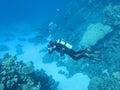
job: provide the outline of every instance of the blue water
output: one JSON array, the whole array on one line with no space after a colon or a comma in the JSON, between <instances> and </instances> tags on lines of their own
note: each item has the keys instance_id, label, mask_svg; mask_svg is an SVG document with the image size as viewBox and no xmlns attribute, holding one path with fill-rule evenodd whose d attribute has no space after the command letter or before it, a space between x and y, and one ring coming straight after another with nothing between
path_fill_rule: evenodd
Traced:
<instances>
[{"instance_id":1,"label":"blue water","mask_svg":"<svg viewBox=\"0 0 120 90\"><path fill-rule=\"evenodd\" d=\"M0 23L4 25L4 24L13 22L14 23L23 21L31 24L44 22L50 20L58 13L57 10L58 9L64 8L65 4L67 4L67 0L61 0L56 2L55 0L50 0L52 1L46 0L34 0L36 1L30 0L18 0L20 1L15 0L11 1L7 0L0 0L0 21L1 21Z\"/></svg>"},{"instance_id":2,"label":"blue water","mask_svg":"<svg viewBox=\"0 0 120 90\"><path fill-rule=\"evenodd\" d=\"M16 56L18 61L22 60L22 62L27 63L32 61L34 64L35 70L42 70L43 73L37 75L35 71L36 76L43 76L36 80L32 73L25 75L35 79L36 83L30 87L34 87L39 80L40 78L41 85L41 89L36 90L120 90L120 57L120 4L119 0L100 0L102 1L96 0L0 0L0 58L3 58L5 53L8 53L13 56L17 55ZM56 40L59 39L64 39L66 43L72 44L72 49L76 51L88 48L91 50L84 53L81 53L92 57L82 58L76 61L66 54L61 57L59 52L56 51L49 55L47 49L48 44L50 40ZM7 88L7 79L0 82L0 87L4 86L8 90L18 90L16 86L11 83L11 88ZM0 80L2 80L2 75L4 68L1 68L3 66L0 61L0 74L1 75ZM46 72L47 78L43 77ZM21 82L17 81L22 85L21 83L26 84L25 82ZM29 67L30 62L27 66ZM0 89L1 90L7 90L5 89Z\"/></svg>"}]
</instances>

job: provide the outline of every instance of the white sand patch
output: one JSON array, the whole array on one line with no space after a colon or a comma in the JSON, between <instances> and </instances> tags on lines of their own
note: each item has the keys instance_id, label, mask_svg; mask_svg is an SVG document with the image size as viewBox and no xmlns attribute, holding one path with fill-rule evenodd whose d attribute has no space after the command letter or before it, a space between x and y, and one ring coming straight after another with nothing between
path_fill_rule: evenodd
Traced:
<instances>
[{"instance_id":1,"label":"white sand patch","mask_svg":"<svg viewBox=\"0 0 120 90\"><path fill-rule=\"evenodd\" d=\"M88 78L89 77L80 73L76 74L71 78L67 79L65 79L62 81L61 79L59 87L57 88L60 90L88 90L88 87L90 79Z\"/></svg>"}]
</instances>

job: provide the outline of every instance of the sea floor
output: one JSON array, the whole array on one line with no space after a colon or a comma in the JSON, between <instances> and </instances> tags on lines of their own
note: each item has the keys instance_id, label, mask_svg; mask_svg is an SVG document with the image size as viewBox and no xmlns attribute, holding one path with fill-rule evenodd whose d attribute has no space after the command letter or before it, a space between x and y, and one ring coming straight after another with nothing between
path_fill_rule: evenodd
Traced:
<instances>
[{"instance_id":1,"label":"sea floor","mask_svg":"<svg viewBox=\"0 0 120 90\"><path fill-rule=\"evenodd\" d=\"M5 53L9 53L11 55L16 55L18 59L19 60L23 60L21 61L27 62L31 61L33 62L36 69L44 69L48 75L52 75L55 80L55 81L59 81L60 83L58 87L58 90L88 90L87 88L90 80L87 75L83 75L82 73L78 73L71 77L72 78L67 78L63 75L58 73L60 70L68 72L67 71L65 67L57 67L55 62L49 64L45 64L42 62L42 58L47 52L47 36L46 38L45 36L46 40L45 42L44 39L42 43L39 43L40 40L37 41L35 37L39 35L39 32L35 31L33 31L31 26L27 25L28 26L24 26L18 25L13 28L14 29L4 27L0 28L1 29L0 36L1 36L0 41L0 58L2 58ZM41 39L42 41L42 38Z\"/></svg>"}]
</instances>

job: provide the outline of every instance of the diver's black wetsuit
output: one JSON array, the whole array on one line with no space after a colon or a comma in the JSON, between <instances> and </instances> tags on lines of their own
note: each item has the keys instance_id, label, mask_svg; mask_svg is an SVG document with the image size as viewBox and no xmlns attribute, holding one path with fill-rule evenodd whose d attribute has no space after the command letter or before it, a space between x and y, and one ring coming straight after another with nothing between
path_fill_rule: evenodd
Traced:
<instances>
[{"instance_id":1,"label":"diver's black wetsuit","mask_svg":"<svg viewBox=\"0 0 120 90\"><path fill-rule=\"evenodd\" d=\"M83 50L75 51L72 49L70 49L64 45L61 44L56 42L55 40L55 42L51 41L50 41L48 45L48 50L49 54L53 53L53 51L61 52L60 53L60 55L63 56L65 54L69 55L72 59L77 60L78 60L84 57L89 57L85 54L86 50Z\"/></svg>"}]
</instances>

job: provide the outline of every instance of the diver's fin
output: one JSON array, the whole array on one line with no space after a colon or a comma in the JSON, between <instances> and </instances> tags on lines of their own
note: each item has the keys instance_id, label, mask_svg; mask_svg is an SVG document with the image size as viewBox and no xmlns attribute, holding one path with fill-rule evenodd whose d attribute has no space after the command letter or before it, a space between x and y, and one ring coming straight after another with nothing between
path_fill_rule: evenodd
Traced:
<instances>
[{"instance_id":1,"label":"diver's fin","mask_svg":"<svg viewBox=\"0 0 120 90\"><path fill-rule=\"evenodd\" d=\"M91 52L93 51L89 48L86 48L86 52Z\"/></svg>"},{"instance_id":2,"label":"diver's fin","mask_svg":"<svg viewBox=\"0 0 120 90\"><path fill-rule=\"evenodd\" d=\"M93 53L98 54L101 52L99 51L93 51Z\"/></svg>"},{"instance_id":3,"label":"diver's fin","mask_svg":"<svg viewBox=\"0 0 120 90\"><path fill-rule=\"evenodd\" d=\"M91 55L87 53L84 54L88 57L91 57Z\"/></svg>"},{"instance_id":4,"label":"diver's fin","mask_svg":"<svg viewBox=\"0 0 120 90\"><path fill-rule=\"evenodd\" d=\"M100 59L95 57L93 58L92 59L96 61L100 61Z\"/></svg>"},{"instance_id":5,"label":"diver's fin","mask_svg":"<svg viewBox=\"0 0 120 90\"><path fill-rule=\"evenodd\" d=\"M99 51L93 51L89 48L86 48L86 52L89 53L99 54L101 52Z\"/></svg>"}]
</instances>

